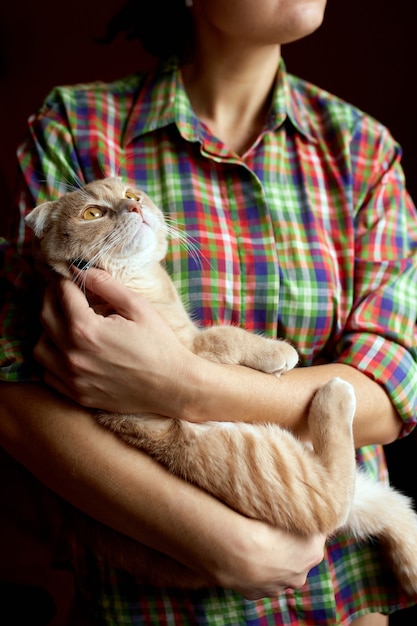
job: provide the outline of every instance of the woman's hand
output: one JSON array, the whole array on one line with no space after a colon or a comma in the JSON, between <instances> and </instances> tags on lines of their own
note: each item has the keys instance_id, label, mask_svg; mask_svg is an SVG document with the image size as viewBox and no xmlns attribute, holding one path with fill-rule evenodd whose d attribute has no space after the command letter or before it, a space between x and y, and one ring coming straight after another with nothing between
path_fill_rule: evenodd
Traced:
<instances>
[{"instance_id":1,"label":"woman's hand","mask_svg":"<svg viewBox=\"0 0 417 626\"><path fill-rule=\"evenodd\" d=\"M217 577L218 585L227 588L231 588L240 593L249 600L254 600L265 597L276 597L285 590L301 588L305 583L309 571L323 560L325 543L326 538L322 535L315 535L304 537L276 528L255 520L241 518L236 524L234 536L227 537L227 546L224 550L226 563ZM212 550L216 550L217 546L214 542ZM237 553L232 559L234 552L235 548ZM241 532L240 527L246 529ZM238 542L243 541L243 546Z\"/></svg>"},{"instance_id":2,"label":"woman's hand","mask_svg":"<svg viewBox=\"0 0 417 626\"><path fill-rule=\"evenodd\" d=\"M83 282L87 288L112 306L115 313L106 317L96 314L89 304L82 290L73 282L64 278L46 291L42 312L43 335L35 348L35 357L45 370L44 379L47 384L84 406L119 412L140 412L149 411L174 417L178 416L190 388L185 382L192 380L192 371L196 366L195 361L202 361L183 346L165 322L145 299L121 285L105 272L92 268L83 275Z\"/></svg>"}]
</instances>

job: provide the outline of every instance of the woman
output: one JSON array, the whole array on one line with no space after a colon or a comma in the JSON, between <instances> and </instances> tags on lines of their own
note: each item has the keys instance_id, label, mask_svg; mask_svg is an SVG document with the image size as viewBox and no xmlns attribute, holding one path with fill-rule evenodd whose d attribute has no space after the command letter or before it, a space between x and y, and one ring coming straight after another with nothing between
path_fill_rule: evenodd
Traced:
<instances>
[{"instance_id":1,"label":"woman","mask_svg":"<svg viewBox=\"0 0 417 626\"><path fill-rule=\"evenodd\" d=\"M192 311L202 322L223 321L242 324L250 330L288 337L300 351L301 366L278 381L249 370L209 363L187 353L148 305L96 269L88 273L88 287L113 305L117 316L97 318L76 286L65 280L45 297L42 319L45 331L34 351L47 385L28 383L26 345L17 346L9 329L4 378L22 382L3 384L2 435L5 448L62 496L91 515L207 576L208 589L186 593L137 586L132 578L76 547L74 557L80 589L95 624L348 624L381 626L388 621L384 614L412 602L396 584L377 545L358 546L351 538L336 537L323 553L324 537L300 538L243 518L194 488L175 479L138 452L126 449L95 425L88 407L152 412L198 421L217 419L278 422L308 440L307 409L316 389L338 374L353 384L357 398L354 432L359 461L382 480L387 479L381 446L411 431L416 421L416 351L414 328L416 301L416 213L405 191L397 147L386 130L368 116L314 87L286 74L279 46L313 32L322 23L325 0L196 0L160 2L141 8L132 2L115 23L115 29L131 29L164 62L174 52L178 60L163 64L148 76L133 76L109 85L98 84L56 89L30 124L30 136L19 152L24 181L20 200L23 213L42 200L56 198L68 182L81 182L116 173L139 184L199 245L202 263L191 263L172 241L167 261L176 284L188 294ZM10 299L8 321L25 313ZM28 255L27 241L20 238L19 251Z\"/></svg>"}]
</instances>

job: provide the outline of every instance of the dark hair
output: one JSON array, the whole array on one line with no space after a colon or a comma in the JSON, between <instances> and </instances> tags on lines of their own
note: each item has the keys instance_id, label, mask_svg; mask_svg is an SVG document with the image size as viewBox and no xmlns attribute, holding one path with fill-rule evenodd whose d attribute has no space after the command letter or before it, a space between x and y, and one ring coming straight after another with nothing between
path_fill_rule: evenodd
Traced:
<instances>
[{"instance_id":1,"label":"dark hair","mask_svg":"<svg viewBox=\"0 0 417 626\"><path fill-rule=\"evenodd\" d=\"M106 44L114 40L118 34L124 34L128 40L138 39L146 52L162 60L175 56L182 62L186 61L192 55L194 38L192 17L183 0L127 0L126 4L119 10L109 22L105 35L101 41Z\"/></svg>"}]
</instances>

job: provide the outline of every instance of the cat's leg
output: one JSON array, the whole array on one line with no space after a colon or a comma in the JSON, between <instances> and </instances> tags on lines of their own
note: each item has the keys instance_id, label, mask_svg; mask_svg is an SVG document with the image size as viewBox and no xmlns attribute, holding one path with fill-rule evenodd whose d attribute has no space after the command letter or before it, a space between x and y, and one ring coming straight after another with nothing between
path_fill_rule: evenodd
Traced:
<instances>
[{"instance_id":1,"label":"cat's leg","mask_svg":"<svg viewBox=\"0 0 417 626\"><path fill-rule=\"evenodd\" d=\"M322 472L322 479L325 491L325 502L322 508L323 515L329 525L333 527L333 531L344 522L348 514L354 490L356 467L355 453L352 427L356 406L356 400L353 388L350 384L339 378L334 378L322 387L318 391L313 399L308 416L309 431L314 451L320 462L318 470Z\"/></svg>"},{"instance_id":2,"label":"cat's leg","mask_svg":"<svg viewBox=\"0 0 417 626\"><path fill-rule=\"evenodd\" d=\"M288 370L293 368L298 362L298 355L295 349L287 342L283 340L276 340L252 333L235 326L214 326L203 330L196 335L193 346L193 351L203 357L216 362L244 365L251 368L278 376Z\"/></svg>"},{"instance_id":3,"label":"cat's leg","mask_svg":"<svg viewBox=\"0 0 417 626\"><path fill-rule=\"evenodd\" d=\"M417 594L417 516L413 508L411 499L396 491L388 485L376 481L358 469L350 513L343 529L353 534L359 539L378 538L384 546L394 572L406 591L413 595Z\"/></svg>"}]
</instances>

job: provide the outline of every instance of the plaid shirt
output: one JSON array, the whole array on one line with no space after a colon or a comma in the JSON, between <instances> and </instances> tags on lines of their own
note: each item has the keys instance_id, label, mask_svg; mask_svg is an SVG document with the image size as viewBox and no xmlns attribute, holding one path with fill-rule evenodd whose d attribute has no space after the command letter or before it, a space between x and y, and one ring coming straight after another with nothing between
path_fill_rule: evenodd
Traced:
<instances>
[{"instance_id":1,"label":"plaid shirt","mask_svg":"<svg viewBox=\"0 0 417 626\"><path fill-rule=\"evenodd\" d=\"M194 115L175 64L149 75L134 75L110 84L98 83L57 88L50 94L39 114L29 119L29 136L18 152L23 178L20 207L22 215L40 201L57 198L69 188L104 176L119 175L132 181L145 190L189 240L188 251L178 237L171 240L166 264L179 290L187 297L193 316L204 324L229 321L268 335L288 338L297 348L304 366L327 361L344 362L362 371L383 385L403 420L405 435L416 423L417 378L415 320L417 308L416 211L404 188L399 148L385 128L360 111L320 89L287 74L282 61L270 113L263 132L242 158L227 148ZM359 546L351 539L339 536L329 546L325 561L312 571L304 590L284 594L280 599L249 602L231 592L218 589L195 593L172 593L134 586L129 579L78 549L76 558L90 606L96 606L96 624L201 624L229 626L241 624L343 624L367 607L388 612L407 600L387 569L377 546ZM13 247L3 242L4 259L1 354L2 377L13 381L33 377L29 355L33 339L32 312L23 302L31 283L29 236L21 225ZM381 447L371 446L358 452L358 459L378 477L387 478ZM19 295L9 296L11 288Z\"/></svg>"}]
</instances>

